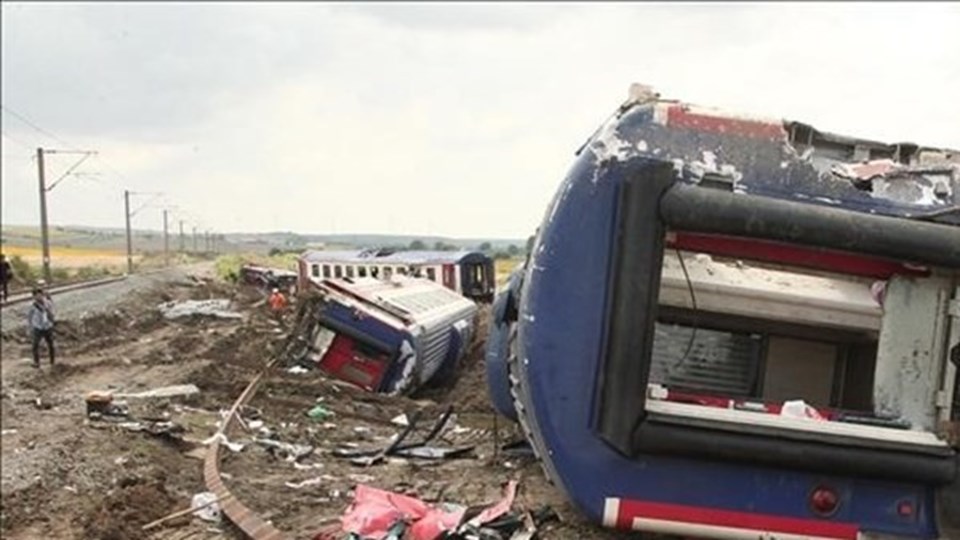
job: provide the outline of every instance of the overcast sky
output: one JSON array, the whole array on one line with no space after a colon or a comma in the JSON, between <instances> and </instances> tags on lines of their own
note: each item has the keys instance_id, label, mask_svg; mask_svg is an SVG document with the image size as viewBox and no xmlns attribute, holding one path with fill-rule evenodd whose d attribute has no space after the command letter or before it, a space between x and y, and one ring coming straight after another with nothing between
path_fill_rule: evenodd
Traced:
<instances>
[{"instance_id":1,"label":"overcast sky","mask_svg":"<svg viewBox=\"0 0 960 540\"><path fill-rule=\"evenodd\" d=\"M49 194L50 220L56 224L123 226L122 189L166 194L134 216L135 227L160 228L160 204L177 205L179 218L219 231L361 232L522 238L532 233L579 146L625 97L631 81L652 85L666 97L746 112L805 121L825 130L883 140L960 148L960 4L827 4L417 4L168 4L2 3L3 223L33 224L39 219L34 148L82 148L100 152L77 169L87 175L67 178ZM54 154L47 159L48 178L56 180L76 157ZM60 141L27 126L11 113L20 114Z\"/></svg>"}]
</instances>

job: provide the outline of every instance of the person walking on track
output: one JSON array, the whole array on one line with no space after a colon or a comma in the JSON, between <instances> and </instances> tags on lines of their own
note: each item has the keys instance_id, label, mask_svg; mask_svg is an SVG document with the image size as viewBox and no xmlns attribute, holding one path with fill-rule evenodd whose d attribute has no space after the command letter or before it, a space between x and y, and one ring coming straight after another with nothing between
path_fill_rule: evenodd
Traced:
<instances>
[{"instance_id":1,"label":"person walking on track","mask_svg":"<svg viewBox=\"0 0 960 540\"><path fill-rule=\"evenodd\" d=\"M36 369L40 367L40 340L46 341L51 366L55 363L55 350L53 337L55 321L52 305L41 288L33 288L33 302L28 312L28 324L31 331L32 343L33 365Z\"/></svg>"},{"instance_id":2,"label":"person walking on track","mask_svg":"<svg viewBox=\"0 0 960 540\"><path fill-rule=\"evenodd\" d=\"M13 271L10 263L4 254L0 254L0 286L2 286L2 301L6 302L8 298L8 284L13 278Z\"/></svg>"}]
</instances>

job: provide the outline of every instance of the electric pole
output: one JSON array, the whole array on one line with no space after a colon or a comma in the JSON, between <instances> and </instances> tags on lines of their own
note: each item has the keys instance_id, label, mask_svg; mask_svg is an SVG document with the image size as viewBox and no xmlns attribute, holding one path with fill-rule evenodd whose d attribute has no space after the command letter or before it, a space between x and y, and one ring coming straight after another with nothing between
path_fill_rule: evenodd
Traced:
<instances>
[{"instance_id":1,"label":"electric pole","mask_svg":"<svg viewBox=\"0 0 960 540\"><path fill-rule=\"evenodd\" d=\"M164 254L165 266L169 266L170 263L169 258L169 252L168 229L168 210L164 208L163 213L163 224L164 246Z\"/></svg>"},{"instance_id":2,"label":"electric pole","mask_svg":"<svg viewBox=\"0 0 960 540\"><path fill-rule=\"evenodd\" d=\"M124 193L125 215L126 235L126 244L127 260L128 274L133 274L132 249L131 224L130 203L129 205L130 194L129 190L125 190Z\"/></svg>"},{"instance_id":3,"label":"electric pole","mask_svg":"<svg viewBox=\"0 0 960 540\"><path fill-rule=\"evenodd\" d=\"M73 172L79 165L96 152L76 150L54 150L37 147L38 176L40 204L41 235L42 251L42 261L44 280L50 284L51 280L50 253L46 197L47 192L52 191L59 183ZM44 155L53 153L70 154L83 154L82 158L75 163L62 175L48 187L46 186Z\"/></svg>"},{"instance_id":4,"label":"electric pole","mask_svg":"<svg viewBox=\"0 0 960 540\"><path fill-rule=\"evenodd\" d=\"M193 252L196 253L197 251L197 229L194 225L193 230Z\"/></svg>"},{"instance_id":5,"label":"electric pole","mask_svg":"<svg viewBox=\"0 0 960 540\"><path fill-rule=\"evenodd\" d=\"M185 248L184 236L183 225L183 220L179 220L179 250L181 254L184 252Z\"/></svg>"},{"instance_id":6,"label":"electric pole","mask_svg":"<svg viewBox=\"0 0 960 540\"><path fill-rule=\"evenodd\" d=\"M37 154L40 206L41 231L42 253L42 261L44 278L49 284L51 281L50 257L46 198L46 192L44 164L44 153L43 148L37 147Z\"/></svg>"}]
</instances>

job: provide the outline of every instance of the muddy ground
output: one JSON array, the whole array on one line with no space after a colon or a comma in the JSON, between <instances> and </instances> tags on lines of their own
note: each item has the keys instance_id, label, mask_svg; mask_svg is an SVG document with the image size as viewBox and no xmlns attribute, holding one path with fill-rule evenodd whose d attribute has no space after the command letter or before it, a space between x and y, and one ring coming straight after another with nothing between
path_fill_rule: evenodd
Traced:
<instances>
[{"instance_id":1,"label":"muddy ground","mask_svg":"<svg viewBox=\"0 0 960 540\"><path fill-rule=\"evenodd\" d=\"M216 431L222 414L281 345L287 332L269 318L260 292L208 280L187 280L130 294L112 311L59 323L57 365L31 368L29 344L23 331L4 331L2 343L2 501L0 531L8 539L166 539L241 538L227 523L212 524L187 515L145 532L142 525L189 506L193 495L204 491L202 471L203 441ZM248 425L228 434L231 441L245 444L238 453L223 448L221 466L227 486L242 502L294 538L308 539L334 523L350 503L353 488L359 483L418 496L428 502L452 502L470 506L499 501L503 482L519 480L516 510L533 510L549 504L562 519L541 528L540 539L625 538L585 523L547 481L532 457L497 452L498 445L519 437L513 425L496 417L487 400L483 365L484 311L476 338L457 378L445 388L431 389L409 398L371 395L328 379L316 371L296 374L281 367L270 372L242 416ZM380 447L403 428L390 422L398 415L421 416L408 440L420 439L450 405L454 412L435 445L473 448L458 459L430 460L392 457L372 466L358 466L331 453L335 448ZM131 420L171 421L183 431L169 436L126 430L120 422L88 419L84 397L90 391L136 392L169 385L191 383L201 389L199 394L168 398L128 398ZM168 300L231 298L244 320L194 316L170 321L161 316L155 306ZM275 440L313 447L312 452L295 464L255 441L267 433ZM306 413L319 404L334 414L326 419L309 418Z\"/></svg>"}]
</instances>

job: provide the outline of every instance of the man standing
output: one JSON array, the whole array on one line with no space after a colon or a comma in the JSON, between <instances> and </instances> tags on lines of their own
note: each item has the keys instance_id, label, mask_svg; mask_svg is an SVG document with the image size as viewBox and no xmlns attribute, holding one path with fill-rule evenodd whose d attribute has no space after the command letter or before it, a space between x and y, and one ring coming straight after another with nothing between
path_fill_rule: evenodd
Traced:
<instances>
[{"instance_id":1,"label":"man standing","mask_svg":"<svg viewBox=\"0 0 960 540\"><path fill-rule=\"evenodd\" d=\"M12 280L13 276L12 266L10 264L7 260L4 254L0 254L0 282L2 282L2 301L6 302L8 298L8 283Z\"/></svg>"},{"instance_id":2,"label":"man standing","mask_svg":"<svg viewBox=\"0 0 960 540\"><path fill-rule=\"evenodd\" d=\"M32 342L33 364L35 368L40 368L39 352L41 339L46 342L51 366L55 361L55 352L53 340L53 334L55 321L51 302L41 288L33 288L33 302L28 312L28 324L31 331Z\"/></svg>"},{"instance_id":3,"label":"man standing","mask_svg":"<svg viewBox=\"0 0 960 540\"><path fill-rule=\"evenodd\" d=\"M282 323L283 313L287 305L286 297L283 294L278 288L273 288L269 300L271 310L277 322Z\"/></svg>"}]
</instances>

